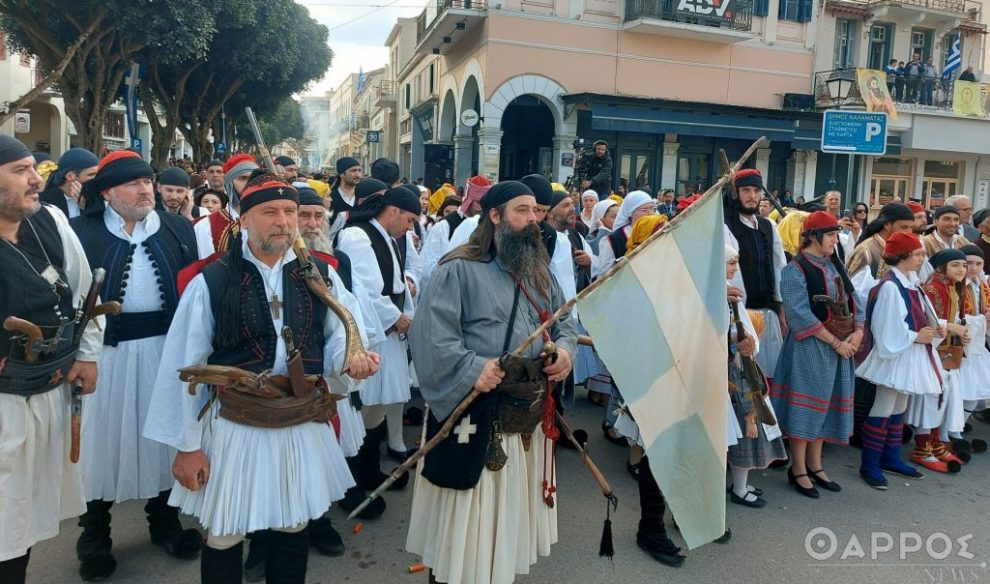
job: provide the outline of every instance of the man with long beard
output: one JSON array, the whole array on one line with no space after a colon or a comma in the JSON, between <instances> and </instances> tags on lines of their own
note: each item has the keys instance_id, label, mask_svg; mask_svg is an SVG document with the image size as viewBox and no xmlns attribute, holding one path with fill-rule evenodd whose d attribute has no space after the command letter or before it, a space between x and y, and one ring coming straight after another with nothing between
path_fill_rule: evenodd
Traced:
<instances>
[{"instance_id":1,"label":"man with long beard","mask_svg":"<svg viewBox=\"0 0 990 584\"><path fill-rule=\"evenodd\" d=\"M179 450L171 469L177 480L168 503L198 518L209 534L201 555L201 577L203 584L240 582L243 537L251 531L271 529L266 571L267 581L300 584L305 581L309 542L308 521L321 517L353 482L330 423L334 408L326 386L347 391L353 380L366 378L378 370L379 356L371 352L353 356L347 376L340 373L345 359L346 331L341 321L304 286L300 265L291 247L297 231L298 194L294 188L264 172L250 180L241 193L241 219L244 229L232 242L228 252L211 262L198 262L180 273L181 300L165 343L152 398L151 412L144 429L145 436ZM211 392L215 401L207 401L207 395L191 395L175 372L181 368L205 363L240 368L255 374L265 373L275 383L287 385L288 353L283 326L295 337L306 380L290 392L280 391L273 397L289 414L276 422L269 419L270 407L246 404L234 386ZM344 287L326 262L314 256L315 267L330 284L331 293ZM251 395L256 400L267 401L266 397ZM209 403L202 419L198 414Z\"/></svg>"},{"instance_id":2,"label":"man with long beard","mask_svg":"<svg viewBox=\"0 0 990 584\"><path fill-rule=\"evenodd\" d=\"M197 259L195 238L190 221L167 211L156 211L152 182L154 171L138 154L125 150L110 154L99 163L97 175L84 186L83 193L88 203L83 215L71 221L93 269L104 267L108 272L99 294L103 300L118 300L124 309L120 315L108 315L98 368L103 372L94 395L87 399L83 412L81 465L88 510L78 519L82 532L77 543L81 578L86 581L110 577L117 565L111 551L111 505L144 498L151 540L175 558L192 558L200 551L201 535L194 529L183 530L176 509L167 505L172 483L171 470L174 449L141 437L141 427L149 413L152 385L168 327L178 304L177 277L180 270Z\"/></svg>"},{"instance_id":3,"label":"man with long beard","mask_svg":"<svg viewBox=\"0 0 990 584\"><path fill-rule=\"evenodd\" d=\"M733 283L744 292L745 307L752 313L758 313L757 320L764 322L759 340L760 350L756 358L762 370L769 376L773 375L783 342L782 329L787 325L784 321L780 290L780 273L786 263L781 239L771 221L759 215L759 205L765 191L761 173L756 169L743 169L735 174L735 189L738 195L736 199L728 198L725 204L726 244L739 250L739 270Z\"/></svg>"},{"instance_id":4,"label":"man with long beard","mask_svg":"<svg viewBox=\"0 0 990 584\"><path fill-rule=\"evenodd\" d=\"M467 242L444 257L432 276L410 332L410 345L423 396L430 408L425 437L431 437L473 388L483 393L455 423L455 431L424 459L417 477L406 549L419 555L431 570L431 582L488 584L513 582L516 574L526 573L539 554L546 556L557 539L553 451L553 413L554 403L543 380L559 383L568 376L577 342L572 315L565 314L551 326L546 337L557 345L557 358L551 363L542 356L543 339L530 345L520 357L498 358L515 348L564 302L560 287L548 271L548 260L535 219L536 200L531 190L521 182L507 181L494 185L483 198L480 224Z\"/></svg>"},{"instance_id":5,"label":"man with long beard","mask_svg":"<svg viewBox=\"0 0 990 584\"><path fill-rule=\"evenodd\" d=\"M44 338L35 344L23 334L0 330L0 479L0 583L24 584L31 547L37 542L57 536L61 520L76 516L85 509L79 467L70 462L69 447L70 421L68 404L70 387L81 387L85 394L94 391L97 378L97 361L102 343L102 333L95 321L90 322L77 348L72 343L72 320L91 284L92 275L83 250L65 217L56 207L39 205L39 193L44 182L34 168L35 158L22 142L0 134L0 249L0 322L14 316L39 326ZM28 363L28 345L37 349L33 363Z\"/></svg>"}]
</instances>

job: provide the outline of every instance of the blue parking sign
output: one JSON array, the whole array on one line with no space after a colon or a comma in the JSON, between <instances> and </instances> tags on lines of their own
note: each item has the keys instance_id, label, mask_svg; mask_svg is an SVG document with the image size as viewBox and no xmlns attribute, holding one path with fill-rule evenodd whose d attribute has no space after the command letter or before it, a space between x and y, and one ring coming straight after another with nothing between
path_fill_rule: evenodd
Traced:
<instances>
[{"instance_id":1,"label":"blue parking sign","mask_svg":"<svg viewBox=\"0 0 990 584\"><path fill-rule=\"evenodd\" d=\"M832 110L824 111L822 135L822 151L829 153L860 154L881 156L886 153L887 139L887 112L875 112Z\"/></svg>"}]
</instances>

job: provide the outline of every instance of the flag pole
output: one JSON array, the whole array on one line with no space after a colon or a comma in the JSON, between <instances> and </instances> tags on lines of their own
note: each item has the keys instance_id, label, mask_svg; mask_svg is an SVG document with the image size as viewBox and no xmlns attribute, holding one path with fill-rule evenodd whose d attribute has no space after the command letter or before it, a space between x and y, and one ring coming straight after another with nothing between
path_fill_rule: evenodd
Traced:
<instances>
[{"instance_id":1,"label":"flag pole","mask_svg":"<svg viewBox=\"0 0 990 584\"><path fill-rule=\"evenodd\" d=\"M627 265L629 261L654 241L660 237L677 228L682 221L701 205L695 204L689 207L683 212L677 215L666 225L656 232L650 235L644 242L628 252L610 268L574 297L566 302L543 323L516 349L515 354L520 354L524 351L535 341L541 338L544 332L565 314L571 311L576 304L592 293L607 280L614 276ZM748 148L737 162L723 174L721 178L704 193L698 202L703 201L706 197L715 196L727 184L731 186L735 174L757 149L768 142L767 137L761 137Z\"/></svg>"}]
</instances>

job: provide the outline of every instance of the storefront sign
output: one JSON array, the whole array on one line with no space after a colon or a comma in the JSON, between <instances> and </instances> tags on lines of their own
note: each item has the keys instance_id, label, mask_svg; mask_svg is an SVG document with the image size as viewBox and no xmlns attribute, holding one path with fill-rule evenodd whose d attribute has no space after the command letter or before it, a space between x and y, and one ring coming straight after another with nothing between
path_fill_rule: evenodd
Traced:
<instances>
[{"instance_id":1,"label":"storefront sign","mask_svg":"<svg viewBox=\"0 0 990 584\"><path fill-rule=\"evenodd\" d=\"M479 114L475 110L471 109L467 109L462 112L460 116L460 120L463 125L467 127L472 127L478 124L479 120Z\"/></svg>"},{"instance_id":2,"label":"storefront sign","mask_svg":"<svg viewBox=\"0 0 990 584\"><path fill-rule=\"evenodd\" d=\"M497 182L500 162L500 144L484 144L483 148L482 165L482 174L494 183Z\"/></svg>"},{"instance_id":3,"label":"storefront sign","mask_svg":"<svg viewBox=\"0 0 990 584\"><path fill-rule=\"evenodd\" d=\"M977 191L974 203L974 207L978 209L987 208L990 201L988 201L988 195L990 195L990 181L986 180L980 180L977 184Z\"/></svg>"},{"instance_id":4,"label":"storefront sign","mask_svg":"<svg viewBox=\"0 0 990 584\"><path fill-rule=\"evenodd\" d=\"M561 154L561 165L565 167L573 167L574 163L574 154L572 153L566 152Z\"/></svg>"},{"instance_id":5,"label":"storefront sign","mask_svg":"<svg viewBox=\"0 0 990 584\"><path fill-rule=\"evenodd\" d=\"M735 11L734 0L724 0L720 2L713 0L679 0L676 12L681 15L698 15L720 20L726 25L730 25L734 23L735 17Z\"/></svg>"},{"instance_id":6,"label":"storefront sign","mask_svg":"<svg viewBox=\"0 0 990 584\"><path fill-rule=\"evenodd\" d=\"M27 111L19 111L15 113L14 120L14 125L15 133L29 133L31 129L31 114Z\"/></svg>"}]
</instances>

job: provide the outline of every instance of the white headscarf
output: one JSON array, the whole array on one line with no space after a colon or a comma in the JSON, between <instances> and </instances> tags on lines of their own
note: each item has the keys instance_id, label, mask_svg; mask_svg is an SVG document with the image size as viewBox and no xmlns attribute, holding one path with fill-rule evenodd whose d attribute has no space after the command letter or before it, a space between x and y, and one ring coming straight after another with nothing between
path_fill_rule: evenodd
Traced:
<instances>
[{"instance_id":1,"label":"white headscarf","mask_svg":"<svg viewBox=\"0 0 990 584\"><path fill-rule=\"evenodd\" d=\"M595 204L593 208L590 220L592 230L601 229L610 230L601 222L610 207L618 205L616 201L612 199L605 199Z\"/></svg>"},{"instance_id":2,"label":"white headscarf","mask_svg":"<svg viewBox=\"0 0 990 584\"><path fill-rule=\"evenodd\" d=\"M637 190L627 194L622 203L614 224L614 231L631 224L631 216L634 211L644 205L653 201L649 194L641 190Z\"/></svg>"}]
</instances>

